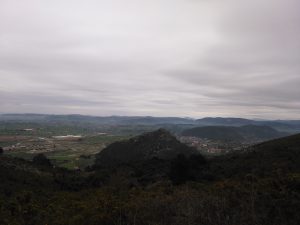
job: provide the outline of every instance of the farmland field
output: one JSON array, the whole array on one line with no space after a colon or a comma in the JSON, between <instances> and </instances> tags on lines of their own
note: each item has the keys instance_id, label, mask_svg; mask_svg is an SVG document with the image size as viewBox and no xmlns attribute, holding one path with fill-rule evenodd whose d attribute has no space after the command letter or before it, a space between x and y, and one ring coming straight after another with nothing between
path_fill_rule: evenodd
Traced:
<instances>
[{"instance_id":1,"label":"farmland field","mask_svg":"<svg viewBox=\"0 0 300 225\"><path fill-rule=\"evenodd\" d=\"M0 126L0 146L5 149L5 154L30 160L39 153L45 154L51 161L54 165L71 169L83 169L93 163L95 154L111 143L129 138L131 134L125 132L121 132L117 128L115 133L98 132L96 129L85 128L73 126L44 125L31 123L30 124L22 123L2 123ZM107 128L101 130L107 131Z\"/></svg>"}]
</instances>

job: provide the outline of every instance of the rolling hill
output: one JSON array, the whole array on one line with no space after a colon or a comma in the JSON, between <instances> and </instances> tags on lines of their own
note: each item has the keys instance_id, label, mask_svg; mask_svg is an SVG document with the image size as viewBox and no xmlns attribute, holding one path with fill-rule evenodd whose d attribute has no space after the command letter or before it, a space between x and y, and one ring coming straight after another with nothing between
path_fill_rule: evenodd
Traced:
<instances>
[{"instance_id":1,"label":"rolling hill","mask_svg":"<svg viewBox=\"0 0 300 225\"><path fill-rule=\"evenodd\" d=\"M239 153L235 153L217 157L211 160L211 167L209 168L209 172L217 176L234 177L242 177L248 174L253 174L260 177L283 176L279 179L283 179L290 175L300 173L300 134L285 137L265 142L249 147L245 152Z\"/></svg>"},{"instance_id":2,"label":"rolling hill","mask_svg":"<svg viewBox=\"0 0 300 225\"><path fill-rule=\"evenodd\" d=\"M154 158L165 159L170 159L174 158L179 154L190 155L194 154L198 154L197 150L196 150L181 143L173 136L167 131L163 129L160 129L156 131L143 134L125 141L117 142L113 143L96 155L96 165L113 165L132 162L147 160Z\"/></svg>"},{"instance_id":3,"label":"rolling hill","mask_svg":"<svg viewBox=\"0 0 300 225\"><path fill-rule=\"evenodd\" d=\"M247 125L239 127L227 126L212 126L198 127L185 130L182 132L182 136L190 136L209 139L213 140L230 141L244 141L248 142L257 141L268 140L288 135L286 133L280 132L270 127L266 126Z\"/></svg>"},{"instance_id":4,"label":"rolling hill","mask_svg":"<svg viewBox=\"0 0 300 225\"><path fill-rule=\"evenodd\" d=\"M230 118L218 117L207 117L200 119L196 120L196 123L202 126L240 126L254 124L255 122L256 121L242 118L234 118L228 117Z\"/></svg>"},{"instance_id":5,"label":"rolling hill","mask_svg":"<svg viewBox=\"0 0 300 225\"><path fill-rule=\"evenodd\" d=\"M268 126L280 131L291 133L296 133L300 132L300 124L299 120L255 120L240 118L234 118L230 117L226 118L222 117L208 117L200 119L199 119L194 122L199 126L240 126L251 125L264 126Z\"/></svg>"}]
</instances>

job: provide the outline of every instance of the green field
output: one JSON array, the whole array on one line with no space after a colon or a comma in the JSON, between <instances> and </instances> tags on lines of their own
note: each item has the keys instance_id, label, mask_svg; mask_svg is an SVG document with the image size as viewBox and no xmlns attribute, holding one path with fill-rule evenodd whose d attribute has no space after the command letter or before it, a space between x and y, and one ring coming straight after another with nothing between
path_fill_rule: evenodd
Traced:
<instances>
[{"instance_id":1,"label":"green field","mask_svg":"<svg viewBox=\"0 0 300 225\"><path fill-rule=\"evenodd\" d=\"M71 169L83 169L88 166L93 164L95 154L111 143L122 140L127 139L133 135L133 133L138 133L147 130L147 128L141 128L135 129L131 127L109 127L105 126L97 128L88 126L70 125L27 123L2 122L0 125L0 146L6 149L11 147L11 150L6 150L5 154L30 160L38 153L43 153L48 157L55 166L63 167ZM58 140L52 137L55 136L62 136L65 135L80 135L83 137L78 140ZM27 132L25 129L33 129Z\"/></svg>"},{"instance_id":2,"label":"green field","mask_svg":"<svg viewBox=\"0 0 300 225\"><path fill-rule=\"evenodd\" d=\"M17 121L0 121L0 147L4 147L6 148L14 146L11 151L5 151L5 154L30 160L38 153L43 153L50 159L55 166L64 167L71 169L81 168L82 169L92 164L94 160L94 155L111 143L129 138L145 132L149 132L160 128L160 125L102 125L96 123L77 121L79 122L69 122L65 120L57 122L39 121L35 122ZM62 141L54 139L54 136L64 136L66 135L79 135L83 137L79 140L73 141L68 140ZM175 133L181 130L182 126L168 125L164 125L165 128Z\"/></svg>"},{"instance_id":3,"label":"green field","mask_svg":"<svg viewBox=\"0 0 300 225\"><path fill-rule=\"evenodd\" d=\"M5 151L5 154L26 159L31 160L36 154L41 153L45 154L52 162L56 166L65 167L70 169L74 169L78 168L83 169L89 165L93 164L94 159L94 155L100 151L105 147L111 143L125 139L126 139L130 136L101 135L99 136L88 136L84 137L79 141L58 141L54 140L52 144L56 147L52 149L41 149L35 151L31 150L30 146L34 146L35 142L25 142L27 141L22 142L22 145L27 145L27 149L20 149L16 148L15 150ZM40 146L43 145L39 142Z\"/></svg>"}]
</instances>

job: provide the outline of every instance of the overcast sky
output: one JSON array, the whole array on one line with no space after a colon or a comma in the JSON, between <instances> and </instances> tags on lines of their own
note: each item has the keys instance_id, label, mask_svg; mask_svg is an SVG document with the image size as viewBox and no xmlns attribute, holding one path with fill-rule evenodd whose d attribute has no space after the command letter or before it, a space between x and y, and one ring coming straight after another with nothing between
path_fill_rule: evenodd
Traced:
<instances>
[{"instance_id":1,"label":"overcast sky","mask_svg":"<svg viewBox=\"0 0 300 225\"><path fill-rule=\"evenodd\" d=\"M177 116L189 117L223 116L276 119L300 119L300 0L129 0L4 0L0 0L0 113L44 113L67 114Z\"/></svg>"}]
</instances>

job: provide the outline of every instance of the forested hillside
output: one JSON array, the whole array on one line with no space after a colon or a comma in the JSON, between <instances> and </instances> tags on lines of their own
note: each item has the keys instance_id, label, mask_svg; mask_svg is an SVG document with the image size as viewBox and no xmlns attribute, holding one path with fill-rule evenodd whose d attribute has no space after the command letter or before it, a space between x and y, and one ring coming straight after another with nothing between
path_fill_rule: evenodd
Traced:
<instances>
[{"instance_id":1,"label":"forested hillside","mask_svg":"<svg viewBox=\"0 0 300 225\"><path fill-rule=\"evenodd\" d=\"M85 171L69 171L65 169L53 168L43 156L39 156L32 162L8 157L4 155L0 155L0 224L26 224L30 225L39 224L55 224L59 225L68 224L105 224L109 225L118 224L158 224L162 225L173 224L206 224L251 225L258 224L275 225L298 225L300 205L300 153L300 135L295 135L254 146L244 152L206 159L199 155L187 155L181 154L171 159L149 158L112 167L101 167L90 168Z\"/></svg>"}]
</instances>

